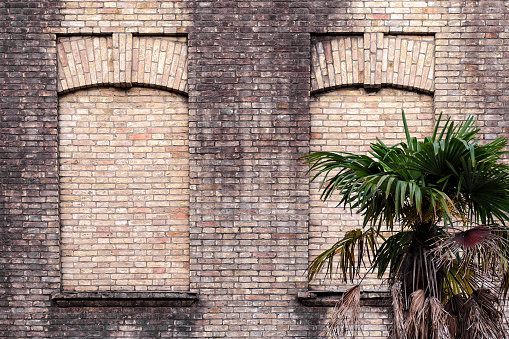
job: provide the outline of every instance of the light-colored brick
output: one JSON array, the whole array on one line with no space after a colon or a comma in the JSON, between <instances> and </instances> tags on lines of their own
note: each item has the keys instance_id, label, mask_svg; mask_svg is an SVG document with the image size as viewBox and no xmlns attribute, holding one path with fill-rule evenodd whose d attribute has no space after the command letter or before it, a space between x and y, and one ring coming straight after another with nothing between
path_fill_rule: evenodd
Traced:
<instances>
[{"instance_id":1,"label":"light-colored brick","mask_svg":"<svg viewBox=\"0 0 509 339\"><path fill-rule=\"evenodd\" d=\"M434 77L432 61L434 57L434 50L433 37L405 36L386 36L382 33L365 33L363 37L350 36L318 39L313 43L311 59L311 89L315 92L352 85L362 85L368 88L378 88L382 86L392 86L429 92L434 91Z\"/></svg>"},{"instance_id":2,"label":"light-colored brick","mask_svg":"<svg viewBox=\"0 0 509 339\"><path fill-rule=\"evenodd\" d=\"M110 88L82 91L64 96L60 99L60 155L62 246L62 283L65 290L85 291L112 290L122 291L147 290L189 290L189 244L188 217L189 211L188 124L186 100L178 95L158 90L134 88L126 92ZM149 265L160 267L160 270L138 269ZM97 263L89 268L83 267L82 262ZM151 273L146 276L140 276L140 272ZM118 101L110 101L111 96Z\"/></svg>"},{"instance_id":3,"label":"light-colored brick","mask_svg":"<svg viewBox=\"0 0 509 339\"><path fill-rule=\"evenodd\" d=\"M185 38L167 37L134 37L129 33L113 33L113 36L99 37L74 37L60 38L58 46L58 88L61 93L69 92L77 89L100 86L129 87L137 85L162 88L183 93L187 92L187 65L187 47ZM161 50L161 46L169 46L169 50Z\"/></svg>"}]
</instances>

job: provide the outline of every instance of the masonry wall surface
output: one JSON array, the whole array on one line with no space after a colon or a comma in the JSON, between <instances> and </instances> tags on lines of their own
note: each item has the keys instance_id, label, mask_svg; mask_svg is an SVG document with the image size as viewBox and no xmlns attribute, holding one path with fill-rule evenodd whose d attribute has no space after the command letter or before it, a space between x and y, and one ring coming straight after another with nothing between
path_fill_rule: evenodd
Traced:
<instances>
[{"instance_id":1,"label":"masonry wall surface","mask_svg":"<svg viewBox=\"0 0 509 339\"><path fill-rule=\"evenodd\" d=\"M0 204L0 337L9 338L48 337L50 293L59 288L59 249L57 147L57 138L56 47L55 34L50 32L59 25L59 13L60 3L56 1L1 1L0 9Z\"/></svg>"},{"instance_id":2,"label":"masonry wall surface","mask_svg":"<svg viewBox=\"0 0 509 339\"><path fill-rule=\"evenodd\" d=\"M11 338L222 338L318 338L331 308L306 306L296 297L312 288L304 276L312 248L310 189L309 178L299 158L312 148L312 111L323 98L334 97L330 105L343 102L347 91L393 91L395 86L433 106L432 117L442 112L457 119L473 113L483 126L486 140L508 133L509 11L505 1L205 1L110 1L70 0L52 1L8 0L0 2L0 192L0 337ZM144 305L59 307L51 297L62 290L61 267L58 153L58 100L67 92L90 87L126 89L133 87L154 87L183 95L187 101L189 118L189 289L199 298L193 305L152 307ZM129 75L120 60L134 40L143 41L185 40L187 45L186 87L164 84L165 67L148 68L147 82L127 81ZM434 41L434 83L415 87L416 81L385 83L376 63L383 65L384 41L408 40L410 36L424 36L421 41ZM336 40L349 35L365 41L364 73L355 83L328 82L314 88L313 53L322 53L314 42ZM64 56L81 57L82 47L58 50L57 41L105 42L105 52L111 54L112 79L87 82L86 71L61 77L58 71ZM363 336L374 338L385 338L390 315L387 309L368 305L363 308ZM324 46L322 58L325 66L323 75L335 74L334 55L328 56ZM358 147L358 135L342 140L347 145ZM422 47L415 56L416 63L408 63L408 70L419 63L419 55L428 56ZM78 86L64 88L62 80L70 80ZM337 289L346 287L338 282L326 288ZM368 118L359 128L371 127ZM134 62L131 71L141 64Z\"/></svg>"}]
</instances>

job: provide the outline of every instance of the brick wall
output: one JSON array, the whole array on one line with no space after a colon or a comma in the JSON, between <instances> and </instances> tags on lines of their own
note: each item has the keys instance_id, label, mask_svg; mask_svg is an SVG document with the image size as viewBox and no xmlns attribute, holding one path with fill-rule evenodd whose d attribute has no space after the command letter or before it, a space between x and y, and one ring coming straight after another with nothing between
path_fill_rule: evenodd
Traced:
<instances>
[{"instance_id":1,"label":"brick wall","mask_svg":"<svg viewBox=\"0 0 509 339\"><path fill-rule=\"evenodd\" d=\"M308 181L305 175L305 168L297 159L308 150L309 128L308 106L309 96L309 35L299 27L303 22L295 21L303 3L262 1L249 2L233 1L197 1L193 29L189 36L189 87L191 178L191 288L200 291L200 307L204 309L195 336L205 338L227 337L232 338L252 337L282 338L307 337L310 331L307 323L314 317L297 300L297 293L307 288L305 273L307 262L307 221Z\"/></svg>"},{"instance_id":2,"label":"brick wall","mask_svg":"<svg viewBox=\"0 0 509 339\"><path fill-rule=\"evenodd\" d=\"M60 199L62 282L63 289L67 291L140 291L189 290L189 187L188 114L186 99L170 92L140 88L134 88L127 91L108 88L76 92L59 98Z\"/></svg>"},{"instance_id":3,"label":"brick wall","mask_svg":"<svg viewBox=\"0 0 509 339\"><path fill-rule=\"evenodd\" d=\"M168 34L173 35L186 32L186 27L192 26L188 5L185 1L160 1L132 0L128 1L120 0L111 1L93 0L62 0L63 7L60 12L63 18L58 32L62 34L75 34L86 35L119 32L130 32L142 34Z\"/></svg>"},{"instance_id":4,"label":"brick wall","mask_svg":"<svg viewBox=\"0 0 509 339\"><path fill-rule=\"evenodd\" d=\"M50 291L59 288L58 221L57 133L56 56L55 35L50 32L59 24L58 1L1 1L0 6L0 242L0 338L46 337L49 323L47 316L50 303Z\"/></svg>"},{"instance_id":5,"label":"brick wall","mask_svg":"<svg viewBox=\"0 0 509 339\"><path fill-rule=\"evenodd\" d=\"M360 117L368 104L398 112L401 98L408 104L419 103L426 113L433 102L434 111L457 117L475 114L486 128L485 138L492 139L507 132L507 17L509 13L504 1L247 1L38 1L7 1L0 2L0 13L5 16L0 25L1 150L2 172L0 266L0 336L8 338L43 337L112 337L139 338L172 337L211 338L224 337L317 338L331 308L303 306L297 299L297 293L321 286L307 284L304 273L310 257L323 242L313 234L313 215L315 193L310 193L306 168L298 159L320 140L313 137L317 110L346 110L343 99L357 100ZM188 90L189 136L189 288L200 296L194 307L171 308L123 307L86 308L82 307L60 308L51 303L50 294L60 290L57 155L57 93L98 86L135 87L134 72L143 69L155 82L143 85L181 93ZM392 93L394 100L371 101L378 95L351 88L324 93L348 85L374 88L393 85L430 93L432 88L416 88L402 78L402 83L383 81L385 59L389 73L391 41L414 39L418 35L425 43L433 37L435 57L433 100L425 95L384 88L380 93ZM178 34L186 34L188 47L188 89L182 90L162 83L167 63L159 70L163 40L175 41ZM339 46L344 36L363 38L364 70L370 70L357 78L347 67L346 84L339 81L336 65L341 69L343 61ZM365 307L364 337L383 337L386 332L384 308ZM131 61L131 83L128 79L128 46L149 37L154 44L144 50L151 66ZM93 59L107 62L108 81L98 82L99 74L85 70ZM106 59L90 55L86 44L106 41ZM56 65L64 60L75 60L75 74L58 74ZM334 75L334 81L318 85L317 70L324 76ZM69 41L70 49L57 50L57 33L62 41ZM418 49L416 71L421 57L429 54ZM64 87L62 80L71 81L76 87ZM362 149L353 139L344 143ZM315 43L322 40L323 54ZM368 119L358 121L367 128ZM338 58L334 54L338 38Z\"/></svg>"}]
</instances>

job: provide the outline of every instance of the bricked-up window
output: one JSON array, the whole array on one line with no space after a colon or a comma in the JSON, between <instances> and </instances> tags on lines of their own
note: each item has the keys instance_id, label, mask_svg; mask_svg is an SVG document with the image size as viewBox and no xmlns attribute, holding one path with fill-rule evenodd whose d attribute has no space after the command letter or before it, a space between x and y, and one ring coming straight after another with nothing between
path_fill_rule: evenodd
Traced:
<instances>
[{"instance_id":1,"label":"bricked-up window","mask_svg":"<svg viewBox=\"0 0 509 339\"><path fill-rule=\"evenodd\" d=\"M122 90L111 88L100 88L80 91L61 96L59 100L59 133L61 240L62 285L64 291L183 291L189 289L189 178L188 113L186 98L170 92L146 88L136 88Z\"/></svg>"},{"instance_id":2,"label":"bricked-up window","mask_svg":"<svg viewBox=\"0 0 509 339\"><path fill-rule=\"evenodd\" d=\"M311 101L311 132L310 151L344 151L358 154L368 151L370 143L375 141L377 137L390 145L405 139L401 117L401 111L405 110L410 130L415 135L431 133L433 124L433 97L425 94L392 88L383 88L377 92L368 93L364 88L346 88L331 92L314 95ZM309 258L310 261L323 251L335 243L345 232L362 226L362 219L359 215L353 214L348 210L336 207L339 199L331 198L326 204L320 200L319 181L311 182L310 193ZM342 281L338 275L333 275L333 279L325 279L322 275L311 282L310 289L334 289L341 288ZM363 288L380 288L380 281L373 275L363 282Z\"/></svg>"}]
</instances>

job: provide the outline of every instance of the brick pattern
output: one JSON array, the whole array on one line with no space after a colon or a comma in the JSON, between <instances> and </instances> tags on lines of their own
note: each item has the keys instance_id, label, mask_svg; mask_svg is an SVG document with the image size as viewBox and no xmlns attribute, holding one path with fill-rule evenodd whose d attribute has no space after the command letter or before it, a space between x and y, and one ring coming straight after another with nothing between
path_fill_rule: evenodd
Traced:
<instances>
[{"instance_id":1,"label":"brick pattern","mask_svg":"<svg viewBox=\"0 0 509 339\"><path fill-rule=\"evenodd\" d=\"M433 109L433 98L428 95L391 88L384 88L376 93L367 93L363 88L346 88L313 96L310 104L311 120L311 133L310 148L311 152L326 151L341 151L355 153L366 153L369 149L369 144L379 138L388 145L396 143L405 139L401 118L401 110L405 111L410 131L419 136L427 135L432 132L434 116ZM325 203L320 198L320 180L311 183L310 194L309 251L309 261L313 259L319 254L330 247L349 230L362 227L362 217L356 214L351 214L350 210L337 207L339 199L332 198ZM310 283L310 288L321 290L345 288L339 275L334 274L332 279L323 275ZM380 283L373 274L363 282L363 288L376 289L380 287Z\"/></svg>"},{"instance_id":2,"label":"brick pattern","mask_svg":"<svg viewBox=\"0 0 509 339\"><path fill-rule=\"evenodd\" d=\"M51 307L49 292L59 288L59 249L57 134L56 51L55 36L49 32L59 25L59 1L45 0L28 0L22 1L0 1L0 198L0 338L44 338L48 336L49 322L47 316Z\"/></svg>"},{"instance_id":3,"label":"brick pattern","mask_svg":"<svg viewBox=\"0 0 509 339\"><path fill-rule=\"evenodd\" d=\"M312 47L311 91L315 92L352 85L362 85L367 88L379 88L383 86L390 86L433 93L434 89L434 40L432 36L386 36L382 33L366 33L363 37L355 36L348 36L316 39Z\"/></svg>"},{"instance_id":4,"label":"brick pattern","mask_svg":"<svg viewBox=\"0 0 509 339\"><path fill-rule=\"evenodd\" d=\"M353 36L361 39L358 67L364 67L364 36L383 32L385 45L393 37L415 41L417 36L434 36L435 65L434 110L458 119L472 113L481 120L485 139L491 139L509 132L507 33L509 8L504 1L364 1L234 1L61 0L15 1L0 1L0 43L0 129L0 164L2 168L0 206L2 225L0 229L0 338L58 337L73 338L98 337L146 338L165 337L208 338L229 337L318 338L330 309L305 307L296 302L296 293L307 290L304 273L308 260L309 191L305 169L297 158L309 152L310 55L316 41ZM191 156L190 287L201 295L197 306L192 308L58 308L50 303L50 293L60 290L57 155L57 33L60 37L79 36L111 37L112 50L118 55L118 81L110 81L115 87L123 83L121 55L125 55L120 34L115 42L113 33L132 33L133 37L159 37L189 33L189 99ZM376 336L386 330L385 324L371 323L387 315L386 309L371 308L363 317L364 337ZM364 86L364 72L361 77L348 83ZM375 62L375 83L378 69Z\"/></svg>"},{"instance_id":5,"label":"brick pattern","mask_svg":"<svg viewBox=\"0 0 509 339\"><path fill-rule=\"evenodd\" d=\"M374 87L372 88L380 87L381 83L382 66L383 46L383 33L364 33L364 61L365 65L364 80L364 85L367 87Z\"/></svg>"},{"instance_id":6,"label":"brick pattern","mask_svg":"<svg viewBox=\"0 0 509 339\"><path fill-rule=\"evenodd\" d=\"M50 333L45 333L46 337L56 334L61 338L79 339L84 338L116 338L121 339L140 338L144 339L161 338L192 338L194 317L196 310L190 307L66 307L62 308L52 307L51 312L47 317L51 320L52 325Z\"/></svg>"},{"instance_id":7,"label":"brick pattern","mask_svg":"<svg viewBox=\"0 0 509 339\"><path fill-rule=\"evenodd\" d=\"M360 0L353 0L348 2L336 3L314 2L315 6L311 11L308 23L313 28L313 32L321 34L338 34L353 33L358 34L383 32L385 34L402 34L406 35L415 34L421 35L452 31L460 31L470 23L460 22L465 19L468 13L480 13L479 8L464 10L466 2L444 1L429 1L379 0L372 1ZM503 1L492 3L484 1L481 7L502 8Z\"/></svg>"},{"instance_id":8,"label":"brick pattern","mask_svg":"<svg viewBox=\"0 0 509 339\"><path fill-rule=\"evenodd\" d=\"M344 86L359 85L363 85L365 80L364 77L364 69L365 65L364 58L364 38L355 36L348 36L331 39L327 39L315 40L311 49L312 53L311 58L312 65L311 72L311 91L317 91Z\"/></svg>"},{"instance_id":9,"label":"brick pattern","mask_svg":"<svg viewBox=\"0 0 509 339\"><path fill-rule=\"evenodd\" d=\"M58 54L58 93L64 93L79 89L102 86L125 87L140 86L155 87L183 93L187 93L187 46L185 38L162 37L138 37L128 33L115 33L110 36L84 37L74 37L60 38L57 46Z\"/></svg>"},{"instance_id":10,"label":"brick pattern","mask_svg":"<svg viewBox=\"0 0 509 339\"><path fill-rule=\"evenodd\" d=\"M61 97L59 103L60 205L62 232L61 236L62 286L65 291L140 291L165 290L180 291L189 289L189 175L188 124L187 104L185 98L171 93L152 89L133 88L128 91L102 88L83 91Z\"/></svg>"},{"instance_id":11,"label":"brick pattern","mask_svg":"<svg viewBox=\"0 0 509 339\"><path fill-rule=\"evenodd\" d=\"M86 35L95 34L128 33L134 33L155 35L168 34L173 35L186 32L188 27L193 24L190 15L187 2L182 0L168 1L124 0L66 0L62 1L63 7L60 12L63 17L60 27L54 31L63 35L74 34Z\"/></svg>"},{"instance_id":12,"label":"brick pattern","mask_svg":"<svg viewBox=\"0 0 509 339\"><path fill-rule=\"evenodd\" d=\"M295 14L305 10L302 3L267 1L263 0L254 2L228 1L211 2L195 1L194 29L189 36L189 93L191 172L191 289L200 291L200 317L191 336L202 338L263 338L282 339L308 337L310 311L297 302L297 292L307 288L305 272L307 265L308 180L305 174L306 168L297 158L308 151L309 125L308 115L310 35L302 32Z\"/></svg>"}]
</instances>

